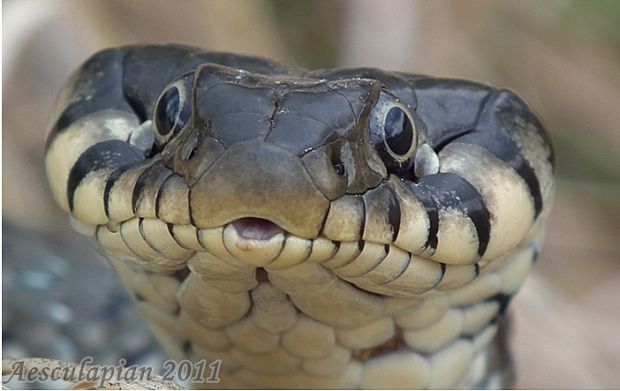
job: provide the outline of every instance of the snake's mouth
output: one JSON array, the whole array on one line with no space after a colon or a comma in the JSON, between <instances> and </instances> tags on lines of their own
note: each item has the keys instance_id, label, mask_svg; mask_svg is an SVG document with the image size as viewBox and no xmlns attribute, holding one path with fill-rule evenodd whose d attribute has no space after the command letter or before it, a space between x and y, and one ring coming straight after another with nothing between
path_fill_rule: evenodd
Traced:
<instances>
[{"instance_id":1,"label":"snake's mouth","mask_svg":"<svg viewBox=\"0 0 620 391\"><path fill-rule=\"evenodd\" d=\"M284 234L284 230L278 225L268 220L260 218L248 217L236 220L231 223L239 236L241 238L248 240L262 240L267 241L279 234Z\"/></svg>"},{"instance_id":2,"label":"snake's mouth","mask_svg":"<svg viewBox=\"0 0 620 391\"><path fill-rule=\"evenodd\" d=\"M243 217L226 224L221 232L221 240L228 253L238 260L249 265L262 267L274 262L287 247L295 248L301 246L308 250L301 253L309 253L312 243L310 240L303 240L302 243L296 243L295 236L289 233L279 225L267 219L255 217ZM308 254L296 254L302 257L299 261L303 261ZM208 248L210 243L205 243Z\"/></svg>"}]
</instances>

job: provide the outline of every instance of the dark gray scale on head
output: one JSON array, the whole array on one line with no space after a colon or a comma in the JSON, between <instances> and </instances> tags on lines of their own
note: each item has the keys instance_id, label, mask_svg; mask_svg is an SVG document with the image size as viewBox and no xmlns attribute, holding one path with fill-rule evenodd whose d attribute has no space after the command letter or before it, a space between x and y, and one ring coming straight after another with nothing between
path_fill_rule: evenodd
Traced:
<instances>
[{"instance_id":1,"label":"dark gray scale on head","mask_svg":"<svg viewBox=\"0 0 620 391\"><path fill-rule=\"evenodd\" d=\"M420 179L417 186L425 188L435 203L445 209L455 209L468 216L474 224L478 237L478 255L483 256L490 239L490 214L485 204L482 196L469 182L457 175L450 173L438 173L440 174L429 175Z\"/></svg>"},{"instance_id":2,"label":"dark gray scale on head","mask_svg":"<svg viewBox=\"0 0 620 391\"><path fill-rule=\"evenodd\" d=\"M205 59L202 63L209 63L223 65L232 68L249 72L255 74L269 76L281 76L302 77L302 71L273 61L265 58L221 52L200 53Z\"/></svg>"},{"instance_id":3,"label":"dark gray scale on head","mask_svg":"<svg viewBox=\"0 0 620 391\"><path fill-rule=\"evenodd\" d=\"M331 139L344 136L356 125L356 119L348 101L343 95L331 90L325 83L324 83L303 87L293 87L285 93L279 101L277 110L273 118L273 126L266 140L274 144L282 147L298 155L326 144Z\"/></svg>"},{"instance_id":4,"label":"dark gray scale on head","mask_svg":"<svg viewBox=\"0 0 620 391\"><path fill-rule=\"evenodd\" d=\"M330 90L344 97L348 102L354 117L359 120L364 118L360 118L368 111L368 104L371 99L378 94L381 88L381 83L375 80L353 78L355 79L348 79L328 81L326 84Z\"/></svg>"},{"instance_id":5,"label":"dark gray scale on head","mask_svg":"<svg viewBox=\"0 0 620 391\"><path fill-rule=\"evenodd\" d=\"M75 191L83 179L91 173L101 170L108 170L113 171L122 167L126 169L139 163L144 160L144 153L132 145L120 140L110 140L98 143L92 146L82 153L70 171L67 183L67 192L69 207L73 211L73 201Z\"/></svg>"},{"instance_id":6,"label":"dark gray scale on head","mask_svg":"<svg viewBox=\"0 0 620 391\"><path fill-rule=\"evenodd\" d=\"M376 80L385 86L393 95L397 97L412 110L417 106L416 96L414 93L411 85L406 78L396 73L388 72L375 68L351 68L328 70L321 70L309 73L309 77L324 78L328 80L357 79L365 79Z\"/></svg>"},{"instance_id":7,"label":"dark gray scale on head","mask_svg":"<svg viewBox=\"0 0 620 391\"><path fill-rule=\"evenodd\" d=\"M201 68L196 77L195 95L196 115L194 125L199 129L205 129L207 133L220 141L226 146L239 142L264 137L269 131L272 117L278 97L278 92L271 86L256 82L256 80L229 68L215 65L208 65Z\"/></svg>"},{"instance_id":8,"label":"dark gray scale on head","mask_svg":"<svg viewBox=\"0 0 620 391\"><path fill-rule=\"evenodd\" d=\"M427 133L427 141L437 152L455 138L474 129L480 112L484 106L484 102L492 91L491 88L470 81L443 79L421 78L415 81L415 91L418 101L418 105L415 111L425 125Z\"/></svg>"}]
</instances>

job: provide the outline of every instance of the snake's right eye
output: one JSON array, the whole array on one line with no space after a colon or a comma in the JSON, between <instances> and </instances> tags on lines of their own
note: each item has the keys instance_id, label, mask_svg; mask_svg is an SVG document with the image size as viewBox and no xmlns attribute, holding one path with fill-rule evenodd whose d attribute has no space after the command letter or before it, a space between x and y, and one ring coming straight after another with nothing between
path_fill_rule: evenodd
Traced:
<instances>
[{"instance_id":1,"label":"snake's right eye","mask_svg":"<svg viewBox=\"0 0 620 391\"><path fill-rule=\"evenodd\" d=\"M177 87L172 87L162 96L157 107L156 114L156 119L157 131L161 136L165 136L174 130L175 125L178 121L180 104L179 99L179 93Z\"/></svg>"},{"instance_id":2,"label":"snake's right eye","mask_svg":"<svg viewBox=\"0 0 620 391\"><path fill-rule=\"evenodd\" d=\"M406 105L390 94L386 92L381 92L370 116L369 123L371 136L371 140L390 173L401 173L406 171L413 165L413 158L417 144L417 133L415 124L412 116Z\"/></svg>"},{"instance_id":3,"label":"snake's right eye","mask_svg":"<svg viewBox=\"0 0 620 391\"><path fill-rule=\"evenodd\" d=\"M191 87L191 82L190 78L186 77L171 85L160 97L155 107L154 118L156 133L155 135L158 142L163 145L167 142L182 129L185 127L191 116L191 103L188 92Z\"/></svg>"}]
</instances>

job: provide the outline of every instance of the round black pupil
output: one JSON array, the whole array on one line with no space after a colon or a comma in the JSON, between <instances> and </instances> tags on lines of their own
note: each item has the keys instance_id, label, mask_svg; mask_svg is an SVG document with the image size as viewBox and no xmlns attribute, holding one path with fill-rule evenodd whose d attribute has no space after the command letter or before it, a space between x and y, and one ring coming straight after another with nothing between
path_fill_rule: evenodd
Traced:
<instances>
[{"instance_id":1,"label":"round black pupil","mask_svg":"<svg viewBox=\"0 0 620 391\"><path fill-rule=\"evenodd\" d=\"M334 163L334 167L336 174L340 176L344 176L346 172L346 170L344 164L340 162L336 162L338 163Z\"/></svg>"},{"instance_id":2,"label":"round black pupil","mask_svg":"<svg viewBox=\"0 0 620 391\"><path fill-rule=\"evenodd\" d=\"M179 109L179 104L180 102L178 88L170 88L162 97L156 114L157 126L158 132L163 135L168 134L174 127Z\"/></svg>"},{"instance_id":3,"label":"round black pupil","mask_svg":"<svg viewBox=\"0 0 620 391\"><path fill-rule=\"evenodd\" d=\"M385 142L392 152L398 155L404 155L410 150L413 139L413 128L408 117L403 110L397 107L394 107L388 111L384 124Z\"/></svg>"}]
</instances>

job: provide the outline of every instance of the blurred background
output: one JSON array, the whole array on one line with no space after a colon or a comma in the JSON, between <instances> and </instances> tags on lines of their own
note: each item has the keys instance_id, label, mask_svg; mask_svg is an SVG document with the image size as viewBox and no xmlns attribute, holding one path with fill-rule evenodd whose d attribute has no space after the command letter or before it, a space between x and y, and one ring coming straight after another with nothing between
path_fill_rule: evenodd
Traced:
<instances>
[{"instance_id":1,"label":"blurred background","mask_svg":"<svg viewBox=\"0 0 620 391\"><path fill-rule=\"evenodd\" d=\"M100 363L114 363L122 356L135 363L157 366L164 357L135 313L115 276L90 248L90 244L72 232L67 219L53 201L43 171L43 148L50 105L69 74L88 56L102 48L133 43L177 42L215 50L261 55L306 68L345 66L372 66L415 73L468 78L514 89L536 109L554 140L559 166L555 205L548 227L546 246L512 307L514 320L512 344L519 388L620 388L620 140L620 1L480 1L332 0L295 2L282 0L146 1L66 1L6 0L2 2L3 61L2 176L3 237L2 293L3 357L43 356L74 361L91 354Z\"/></svg>"}]
</instances>

